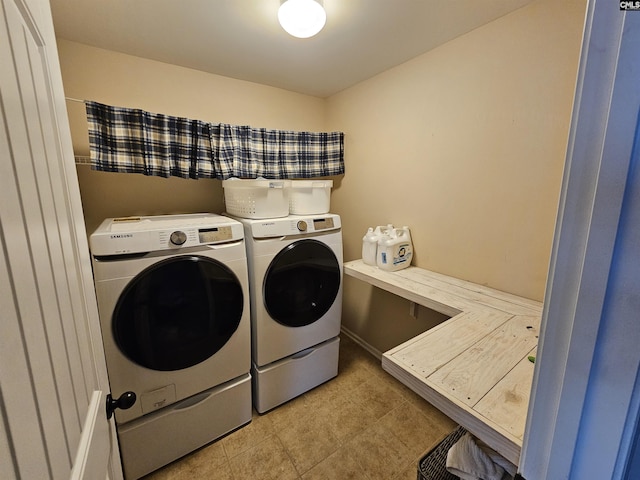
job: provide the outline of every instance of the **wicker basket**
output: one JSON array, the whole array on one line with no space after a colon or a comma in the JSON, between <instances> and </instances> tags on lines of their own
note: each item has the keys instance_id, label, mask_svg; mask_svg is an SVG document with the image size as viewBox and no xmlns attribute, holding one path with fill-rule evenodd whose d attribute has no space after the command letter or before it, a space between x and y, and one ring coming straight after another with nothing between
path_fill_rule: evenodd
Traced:
<instances>
[{"instance_id":1,"label":"wicker basket","mask_svg":"<svg viewBox=\"0 0 640 480\"><path fill-rule=\"evenodd\" d=\"M422 457L418 464L417 480L458 480L458 477L448 472L446 468L446 460L448 451L467 431L462 427L458 427L436 446Z\"/></svg>"}]
</instances>

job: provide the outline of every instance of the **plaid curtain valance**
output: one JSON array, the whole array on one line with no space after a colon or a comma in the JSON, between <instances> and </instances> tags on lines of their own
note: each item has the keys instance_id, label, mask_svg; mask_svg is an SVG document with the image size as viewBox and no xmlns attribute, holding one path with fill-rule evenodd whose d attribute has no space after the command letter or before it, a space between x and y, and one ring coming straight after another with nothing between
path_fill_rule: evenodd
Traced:
<instances>
[{"instance_id":1,"label":"plaid curtain valance","mask_svg":"<svg viewBox=\"0 0 640 480\"><path fill-rule=\"evenodd\" d=\"M250 178L288 179L338 175L344 173L344 134L340 132L298 132L209 123L203 121L152 113L141 110L110 106L94 102L86 102L92 168L99 171L134 173L164 177L175 176L186 178L209 178L226 179L231 177Z\"/></svg>"}]
</instances>

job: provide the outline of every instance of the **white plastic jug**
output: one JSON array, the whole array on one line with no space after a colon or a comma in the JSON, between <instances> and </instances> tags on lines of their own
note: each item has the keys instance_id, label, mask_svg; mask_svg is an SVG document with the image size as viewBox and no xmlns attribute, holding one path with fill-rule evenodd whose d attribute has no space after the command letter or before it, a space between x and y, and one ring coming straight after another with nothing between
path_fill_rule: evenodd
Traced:
<instances>
[{"instance_id":1,"label":"white plastic jug","mask_svg":"<svg viewBox=\"0 0 640 480\"><path fill-rule=\"evenodd\" d=\"M377 264L377 251L379 239L387 235L393 229L393 225L390 224L386 226L377 226L375 230L371 227L368 228L367 232L363 238L362 255L362 259L365 264L376 266Z\"/></svg>"},{"instance_id":2,"label":"white plastic jug","mask_svg":"<svg viewBox=\"0 0 640 480\"><path fill-rule=\"evenodd\" d=\"M375 234L373 228L369 227L366 234L363 238L362 253L362 259L365 264L372 265L376 265L377 244L378 240L378 235Z\"/></svg>"},{"instance_id":3,"label":"white plastic jug","mask_svg":"<svg viewBox=\"0 0 640 480\"><path fill-rule=\"evenodd\" d=\"M378 240L377 253L377 266L382 269L388 271L396 271L408 267L411 263L413 252L412 243L409 228L405 226L401 228L391 229L387 235L383 236Z\"/></svg>"}]
</instances>

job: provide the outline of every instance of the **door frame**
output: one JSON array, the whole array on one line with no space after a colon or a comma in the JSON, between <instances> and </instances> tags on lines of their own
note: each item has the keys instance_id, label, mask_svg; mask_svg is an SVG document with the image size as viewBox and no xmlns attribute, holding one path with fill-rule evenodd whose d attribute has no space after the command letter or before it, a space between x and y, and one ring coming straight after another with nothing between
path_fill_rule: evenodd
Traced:
<instances>
[{"instance_id":1,"label":"door frame","mask_svg":"<svg viewBox=\"0 0 640 480\"><path fill-rule=\"evenodd\" d=\"M636 242L635 251L629 247L640 231L639 198L637 175L638 151L634 153L640 106L640 48L640 12L620 12L618 2L594 0L588 4L578 79L558 215L545 297L541 334L519 470L525 478L624 478L637 428L640 399L637 383L640 363L640 329L637 321L640 261ZM631 267L636 274L627 274Z\"/></svg>"}]
</instances>

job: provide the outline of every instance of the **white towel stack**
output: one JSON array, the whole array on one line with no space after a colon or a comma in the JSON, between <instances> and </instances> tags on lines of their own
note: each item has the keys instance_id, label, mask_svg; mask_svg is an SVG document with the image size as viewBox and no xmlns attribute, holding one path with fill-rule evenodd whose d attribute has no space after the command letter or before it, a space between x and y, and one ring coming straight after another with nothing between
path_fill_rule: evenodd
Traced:
<instances>
[{"instance_id":1,"label":"white towel stack","mask_svg":"<svg viewBox=\"0 0 640 480\"><path fill-rule=\"evenodd\" d=\"M448 471L464 480L512 480L516 473L516 467L486 445L480 442L476 443L476 440L467 432L450 448L447 455L446 466Z\"/></svg>"}]
</instances>

